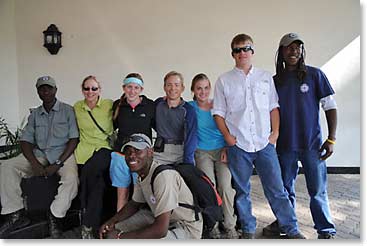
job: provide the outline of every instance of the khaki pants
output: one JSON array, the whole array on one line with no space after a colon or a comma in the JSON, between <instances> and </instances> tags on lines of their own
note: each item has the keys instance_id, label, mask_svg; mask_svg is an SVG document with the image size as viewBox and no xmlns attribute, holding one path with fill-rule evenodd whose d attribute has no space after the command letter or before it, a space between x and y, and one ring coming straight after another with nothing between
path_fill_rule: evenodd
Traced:
<instances>
[{"instance_id":1,"label":"khaki pants","mask_svg":"<svg viewBox=\"0 0 367 246\"><path fill-rule=\"evenodd\" d=\"M0 193L2 208L1 214L8 214L24 208L23 198L21 196L22 192L20 187L21 179L24 177L29 177L33 176L33 173L31 165L25 157L21 153L21 155L1 163L0 168ZM76 197L78 190L78 172L74 156L73 154L64 162L64 166L59 169L57 173L60 175L60 185L58 188L58 193L55 197L54 201L51 203L50 210L54 216L60 218L65 217L66 212L70 208L72 200ZM46 159L42 158L37 158L43 165L47 165L48 163Z\"/></svg>"},{"instance_id":2,"label":"khaki pants","mask_svg":"<svg viewBox=\"0 0 367 246\"><path fill-rule=\"evenodd\" d=\"M151 211L144 209L142 209L130 217L123 221L116 224L115 227L118 230L126 232L133 231L146 227L148 225L152 224L154 221L154 217ZM167 240L176 239L191 239L187 230L185 230L184 226L179 223L173 223L175 224L170 224L168 230L167 235L163 238L161 239L169 239Z\"/></svg>"},{"instance_id":3,"label":"khaki pants","mask_svg":"<svg viewBox=\"0 0 367 246\"><path fill-rule=\"evenodd\" d=\"M206 174L210 178L217 188L218 192L222 199L223 203L222 205L224 217L224 224L223 224L226 229L231 229L235 227L237 218L234 212L234 203L235 191L232 187L231 181L232 177L229 169L227 164L220 161L220 155L221 149L206 151L197 149L195 152L195 158L196 166Z\"/></svg>"},{"instance_id":4,"label":"khaki pants","mask_svg":"<svg viewBox=\"0 0 367 246\"><path fill-rule=\"evenodd\" d=\"M165 164L182 163L183 161L184 149L184 145L166 144L165 144L164 148L164 152L154 152L154 154L153 159L159 163L161 164Z\"/></svg>"}]
</instances>

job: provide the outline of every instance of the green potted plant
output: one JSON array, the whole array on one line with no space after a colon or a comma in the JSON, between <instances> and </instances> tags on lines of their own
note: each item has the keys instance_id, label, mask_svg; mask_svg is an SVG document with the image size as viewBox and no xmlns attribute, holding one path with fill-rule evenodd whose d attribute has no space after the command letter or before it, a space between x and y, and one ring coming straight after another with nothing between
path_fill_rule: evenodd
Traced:
<instances>
[{"instance_id":1,"label":"green potted plant","mask_svg":"<svg viewBox=\"0 0 367 246\"><path fill-rule=\"evenodd\" d=\"M3 117L0 116L0 160L9 159L13 157L18 156L21 152L19 141L21 130L24 125L24 120L22 121L21 126L22 127L17 127L15 131L13 132L9 129L9 125L8 124Z\"/></svg>"}]
</instances>

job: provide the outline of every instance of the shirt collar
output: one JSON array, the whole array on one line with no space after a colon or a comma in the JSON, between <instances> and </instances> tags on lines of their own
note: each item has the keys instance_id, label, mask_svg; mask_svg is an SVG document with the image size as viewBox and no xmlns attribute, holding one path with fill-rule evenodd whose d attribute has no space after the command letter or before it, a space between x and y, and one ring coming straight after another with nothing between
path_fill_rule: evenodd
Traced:
<instances>
[{"instance_id":1,"label":"shirt collar","mask_svg":"<svg viewBox=\"0 0 367 246\"><path fill-rule=\"evenodd\" d=\"M233 69L234 72L235 70L235 72L244 74L244 71L243 70L238 68L238 67L235 66ZM252 64L251 67L249 71L249 74L252 74L253 73L255 68L254 67Z\"/></svg>"},{"instance_id":2,"label":"shirt collar","mask_svg":"<svg viewBox=\"0 0 367 246\"><path fill-rule=\"evenodd\" d=\"M89 108L86 102L86 100L83 100L82 108L88 111L89 110L91 109ZM101 100L102 100L100 96L97 102L96 107L100 107L101 105Z\"/></svg>"},{"instance_id":3,"label":"shirt collar","mask_svg":"<svg viewBox=\"0 0 367 246\"><path fill-rule=\"evenodd\" d=\"M50 111L60 111L60 103L56 98L56 101L54 105ZM48 114L48 113L44 107L45 106L41 105L41 114Z\"/></svg>"}]
</instances>

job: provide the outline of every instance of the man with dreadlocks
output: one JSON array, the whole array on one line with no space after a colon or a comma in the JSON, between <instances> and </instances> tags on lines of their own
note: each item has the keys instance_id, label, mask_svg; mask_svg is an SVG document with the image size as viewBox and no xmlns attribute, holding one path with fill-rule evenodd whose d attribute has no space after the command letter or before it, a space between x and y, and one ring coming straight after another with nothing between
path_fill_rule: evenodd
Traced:
<instances>
[{"instance_id":1,"label":"man with dreadlocks","mask_svg":"<svg viewBox=\"0 0 367 246\"><path fill-rule=\"evenodd\" d=\"M295 182L298 172L298 160L302 163L306 180L308 192L310 196L310 208L312 216L318 235L318 239L331 239L335 237L336 231L335 226L332 221L327 194L327 170L325 160L332 155L336 138L337 113L335 100L333 98L334 91L325 75L320 69L305 65L305 55L304 42L297 33L288 33L281 38L276 58L276 74L274 78L276 89L279 97L280 111L280 124L279 137L277 141L277 150L282 171L283 183L289 194L290 201L294 207L296 203L295 194ZM328 136L323 144L319 121L319 104L326 113L328 129ZM277 221L273 222L262 230L265 235L281 234Z\"/></svg>"}]
</instances>

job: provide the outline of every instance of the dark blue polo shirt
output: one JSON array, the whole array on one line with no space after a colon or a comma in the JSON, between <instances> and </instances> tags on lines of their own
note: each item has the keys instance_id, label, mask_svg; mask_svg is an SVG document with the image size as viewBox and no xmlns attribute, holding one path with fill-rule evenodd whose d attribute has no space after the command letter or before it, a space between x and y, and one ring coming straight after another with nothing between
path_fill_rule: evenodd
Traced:
<instances>
[{"instance_id":1,"label":"dark blue polo shirt","mask_svg":"<svg viewBox=\"0 0 367 246\"><path fill-rule=\"evenodd\" d=\"M280 111L280 132L277 144L277 151L280 152L306 150L318 150L322 143L322 139L319 116L320 100L321 99L330 95L335 94L325 74L318 68L307 66L307 74L303 82L299 81L296 71L289 71L285 72L283 79L280 83L276 83L276 89L279 97Z\"/></svg>"}]
</instances>

